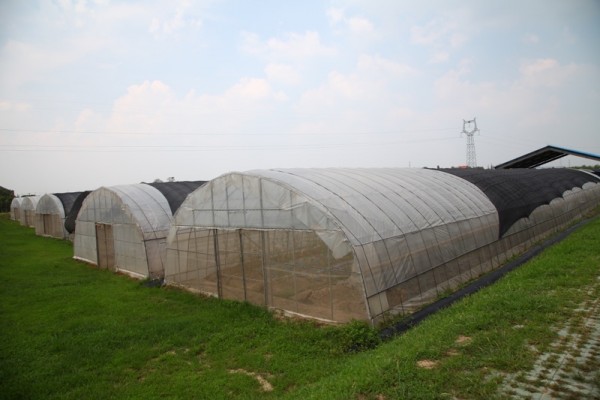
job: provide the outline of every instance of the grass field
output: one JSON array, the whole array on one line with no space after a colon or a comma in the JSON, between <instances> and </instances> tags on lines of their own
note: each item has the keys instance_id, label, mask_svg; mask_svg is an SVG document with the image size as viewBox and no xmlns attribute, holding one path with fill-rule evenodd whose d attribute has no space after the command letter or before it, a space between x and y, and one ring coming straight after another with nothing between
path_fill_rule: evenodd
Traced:
<instances>
[{"instance_id":1,"label":"grass field","mask_svg":"<svg viewBox=\"0 0 600 400\"><path fill-rule=\"evenodd\" d=\"M90 398L147 398L250 399L254 398L335 399L455 398L468 399L502 398L499 389L505 375L527 371L557 336L556 326L569 317L591 291L598 297L600 266L600 222L598 218L552 248L495 284L435 315L402 336L360 353L346 351L353 342L372 338L372 333L357 324L346 327L331 327L298 320L282 320L266 310L248 304L205 298L174 289L148 288L139 282L71 260L73 246L68 242L35 236L33 230L8 219L6 214L0 216L0 398L12 399L47 398L73 399Z\"/></svg>"}]
</instances>

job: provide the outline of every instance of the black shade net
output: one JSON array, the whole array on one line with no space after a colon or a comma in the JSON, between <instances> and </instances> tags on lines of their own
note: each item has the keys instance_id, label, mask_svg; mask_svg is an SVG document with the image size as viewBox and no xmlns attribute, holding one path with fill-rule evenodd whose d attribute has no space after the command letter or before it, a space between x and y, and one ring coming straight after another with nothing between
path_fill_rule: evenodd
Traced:
<instances>
[{"instance_id":1,"label":"black shade net","mask_svg":"<svg viewBox=\"0 0 600 400\"><path fill-rule=\"evenodd\" d=\"M75 231L76 220L80 209L81 209L82 204L85 199L92 191L84 191L79 194L75 199L72 204L68 213L65 208L65 213L66 217L64 226L68 233L74 233Z\"/></svg>"},{"instance_id":2,"label":"black shade net","mask_svg":"<svg viewBox=\"0 0 600 400\"><path fill-rule=\"evenodd\" d=\"M527 217L538 207L550 203L553 199L562 197L565 191L575 188L581 188L585 183L590 182L600 183L600 179L588 173L570 169L506 169L494 170L472 169L443 169L442 171L456 176L471 182L484 192L497 209L499 216L499 237L503 236L515 222L522 218Z\"/></svg>"},{"instance_id":3,"label":"black shade net","mask_svg":"<svg viewBox=\"0 0 600 400\"><path fill-rule=\"evenodd\" d=\"M206 181L182 181L178 182L166 182L144 183L154 187L162 193L168 201L172 214L174 214L188 195L196 189L206 183Z\"/></svg>"}]
</instances>

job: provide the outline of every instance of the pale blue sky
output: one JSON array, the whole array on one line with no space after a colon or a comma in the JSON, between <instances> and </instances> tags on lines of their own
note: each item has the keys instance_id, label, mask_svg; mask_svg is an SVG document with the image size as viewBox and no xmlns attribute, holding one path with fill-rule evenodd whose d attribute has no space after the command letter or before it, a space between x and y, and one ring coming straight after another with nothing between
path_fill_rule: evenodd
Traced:
<instances>
[{"instance_id":1,"label":"pale blue sky","mask_svg":"<svg viewBox=\"0 0 600 400\"><path fill-rule=\"evenodd\" d=\"M0 184L21 194L72 191L171 177L181 180L210 179L227 172L280 167L447 167L465 164L466 139L460 136L462 120L477 117L481 135L475 137L478 165L494 165L549 144L600 154L600 1L592 0L552 1L282 1L4 1L0 2ZM579 160L562 160L563 166Z\"/></svg>"}]
</instances>

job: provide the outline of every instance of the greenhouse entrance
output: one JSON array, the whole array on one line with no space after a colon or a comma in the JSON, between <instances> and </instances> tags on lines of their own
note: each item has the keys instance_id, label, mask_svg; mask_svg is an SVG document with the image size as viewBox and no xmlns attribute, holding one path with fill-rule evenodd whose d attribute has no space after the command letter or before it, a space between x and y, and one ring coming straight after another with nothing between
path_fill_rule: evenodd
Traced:
<instances>
[{"instance_id":1,"label":"greenhouse entrance","mask_svg":"<svg viewBox=\"0 0 600 400\"><path fill-rule=\"evenodd\" d=\"M113 226L110 224L95 223L96 237L97 261L98 268L114 270L116 269L113 230Z\"/></svg>"},{"instance_id":2,"label":"greenhouse entrance","mask_svg":"<svg viewBox=\"0 0 600 400\"><path fill-rule=\"evenodd\" d=\"M295 230L219 229L210 228L206 229L187 229L178 231L167 253L173 269L167 275L167 279L194 290L228 299L243 301L327 320L350 320L364 314L364 305L361 301L361 289L352 273L353 257L352 252L336 259L330 250L315 232L306 230Z\"/></svg>"},{"instance_id":3,"label":"greenhouse entrance","mask_svg":"<svg viewBox=\"0 0 600 400\"><path fill-rule=\"evenodd\" d=\"M264 305L268 304L268 295L266 290L264 269L262 232L245 230L220 230L212 229L208 239L212 239L215 255L216 277L215 281L219 297L250 302L255 304Z\"/></svg>"}]
</instances>

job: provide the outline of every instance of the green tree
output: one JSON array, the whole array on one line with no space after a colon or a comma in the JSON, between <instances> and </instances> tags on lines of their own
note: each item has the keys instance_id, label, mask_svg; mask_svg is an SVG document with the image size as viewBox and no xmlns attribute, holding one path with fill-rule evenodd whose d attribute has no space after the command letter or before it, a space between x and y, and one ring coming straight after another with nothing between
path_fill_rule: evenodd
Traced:
<instances>
[{"instance_id":1,"label":"green tree","mask_svg":"<svg viewBox=\"0 0 600 400\"><path fill-rule=\"evenodd\" d=\"M12 190L7 189L1 186L0 187L0 212L9 212L10 210L10 205L14 196L14 191Z\"/></svg>"}]
</instances>

